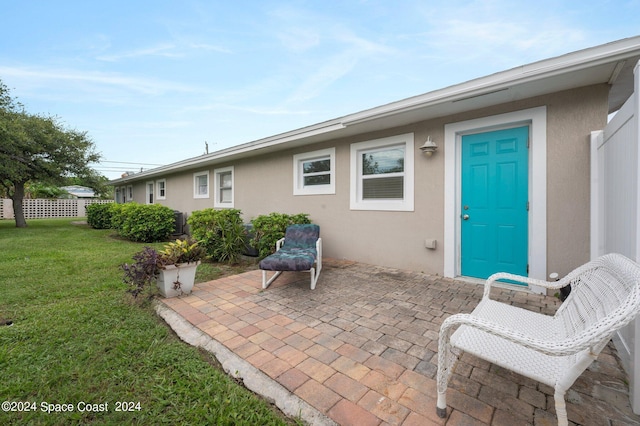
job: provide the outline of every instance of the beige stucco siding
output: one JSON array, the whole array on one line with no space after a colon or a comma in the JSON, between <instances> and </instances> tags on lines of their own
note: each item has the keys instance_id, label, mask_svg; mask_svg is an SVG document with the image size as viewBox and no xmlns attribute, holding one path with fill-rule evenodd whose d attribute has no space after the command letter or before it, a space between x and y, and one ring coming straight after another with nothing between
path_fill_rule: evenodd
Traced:
<instances>
[{"instance_id":1,"label":"beige stucco siding","mask_svg":"<svg viewBox=\"0 0 640 426\"><path fill-rule=\"evenodd\" d=\"M608 85L598 85L586 89L563 92L555 96L548 104L547 128L548 132L547 155L547 184L548 242L547 263L549 272L557 272L563 276L577 266L589 261L590 229L590 136L591 131L603 129L607 121L607 103Z\"/></svg>"},{"instance_id":2,"label":"beige stucco siding","mask_svg":"<svg viewBox=\"0 0 640 426\"><path fill-rule=\"evenodd\" d=\"M589 137L591 131L601 129L606 123L608 85L597 85L514 102L498 106L343 139L339 139L276 153L262 154L258 150L251 158L166 176L167 199L156 201L188 213L213 206L213 173L216 168L234 165L234 207L241 210L246 223L257 215L273 212L293 213L308 212L312 220L320 225L326 256L351 259L368 263L438 274L443 274L444 212L444 124L492 116L534 107L547 106L547 271L563 274L589 259ZM350 210L350 144L406 133L414 133L414 211L370 211ZM293 155L317 150L335 147L335 195L293 195ZM193 199L193 172L210 171L210 197L206 199ZM429 135L439 144L438 152L431 157L424 156L418 148ZM136 201L144 203L145 181L134 187ZM436 239L438 243L436 250L424 248L425 239Z\"/></svg>"}]
</instances>

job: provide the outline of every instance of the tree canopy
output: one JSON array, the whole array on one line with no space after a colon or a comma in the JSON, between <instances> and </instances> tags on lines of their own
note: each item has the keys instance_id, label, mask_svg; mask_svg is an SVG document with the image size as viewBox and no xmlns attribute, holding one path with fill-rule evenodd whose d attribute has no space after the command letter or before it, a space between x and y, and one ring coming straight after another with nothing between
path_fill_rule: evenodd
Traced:
<instances>
[{"instance_id":1,"label":"tree canopy","mask_svg":"<svg viewBox=\"0 0 640 426\"><path fill-rule=\"evenodd\" d=\"M55 185L66 183L69 178L76 177L86 181L101 180L96 172L88 166L91 163L99 161L100 157L87 133L67 128L55 117L28 113L18 101L11 96L7 87L0 81L0 185L12 199L17 227L26 227L22 206L26 185L29 181Z\"/></svg>"}]
</instances>

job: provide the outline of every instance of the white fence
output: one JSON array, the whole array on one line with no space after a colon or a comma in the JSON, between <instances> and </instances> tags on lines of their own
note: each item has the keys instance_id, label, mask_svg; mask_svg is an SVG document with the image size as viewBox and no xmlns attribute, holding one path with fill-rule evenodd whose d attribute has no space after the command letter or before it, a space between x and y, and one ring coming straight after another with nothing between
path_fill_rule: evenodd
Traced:
<instances>
[{"instance_id":1,"label":"white fence","mask_svg":"<svg viewBox=\"0 0 640 426\"><path fill-rule=\"evenodd\" d=\"M114 201L112 200L86 199L23 199L23 208L25 219L53 218L76 217L86 217L86 212L85 207L90 204L100 203L98 204L111 203ZM0 219L15 219L12 201L11 199L0 199Z\"/></svg>"},{"instance_id":2,"label":"white fence","mask_svg":"<svg viewBox=\"0 0 640 426\"><path fill-rule=\"evenodd\" d=\"M640 131L638 119L640 111L640 61L634 68L634 92L603 131L593 132L591 139L591 257L594 258L606 253L616 252L640 262L640 198L638 193L640 189L639 175L640 161L639 151ZM617 334L614 340L623 364L630 376L631 400L634 412L640 413L640 318Z\"/></svg>"}]
</instances>

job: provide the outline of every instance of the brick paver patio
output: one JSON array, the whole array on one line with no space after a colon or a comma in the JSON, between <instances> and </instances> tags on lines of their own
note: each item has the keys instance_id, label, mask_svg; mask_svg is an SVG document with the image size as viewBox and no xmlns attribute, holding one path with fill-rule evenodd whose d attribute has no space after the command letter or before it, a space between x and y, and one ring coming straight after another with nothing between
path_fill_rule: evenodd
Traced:
<instances>
[{"instance_id":1,"label":"brick paver patio","mask_svg":"<svg viewBox=\"0 0 640 426\"><path fill-rule=\"evenodd\" d=\"M468 355L464 354L457 366L448 390L449 417L441 420L435 413L438 330L443 320L451 314L471 311L482 297L482 286L444 278L351 262L327 259L315 291L309 290L309 273L285 273L266 290L261 290L261 271L255 271L196 285L192 295L162 300L164 304L199 330L269 377L273 383L305 401L322 414L312 422L345 425L556 425L553 389ZM567 394L568 420L579 425L619 425L640 424L640 417L631 413L626 376L611 343L586 373L581 376ZM559 299L497 288L492 294L495 298L549 314L558 309Z\"/></svg>"}]
</instances>

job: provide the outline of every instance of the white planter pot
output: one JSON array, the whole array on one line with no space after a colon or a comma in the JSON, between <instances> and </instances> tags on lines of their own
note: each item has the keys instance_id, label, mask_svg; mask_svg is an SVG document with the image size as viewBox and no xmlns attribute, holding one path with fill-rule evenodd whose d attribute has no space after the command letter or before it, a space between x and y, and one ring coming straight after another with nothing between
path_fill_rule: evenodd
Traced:
<instances>
[{"instance_id":1,"label":"white planter pot","mask_svg":"<svg viewBox=\"0 0 640 426\"><path fill-rule=\"evenodd\" d=\"M199 262L186 263L175 265L167 265L164 270L161 270L157 280L157 284L161 294L166 298L176 297L182 294L190 294L193 289L197 266L202 262L198 261ZM176 290L174 288L176 280L180 282L180 288Z\"/></svg>"}]
</instances>

